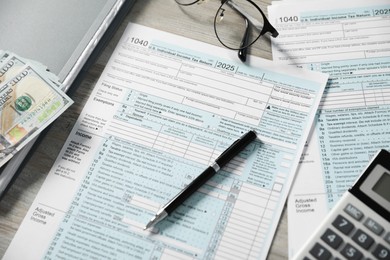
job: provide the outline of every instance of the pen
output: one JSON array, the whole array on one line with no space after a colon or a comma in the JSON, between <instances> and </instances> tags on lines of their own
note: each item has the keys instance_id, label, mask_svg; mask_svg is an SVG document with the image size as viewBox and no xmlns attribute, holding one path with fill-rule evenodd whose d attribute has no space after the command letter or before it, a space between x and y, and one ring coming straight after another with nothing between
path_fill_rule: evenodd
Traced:
<instances>
[{"instance_id":1,"label":"pen","mask_svg":"<svg viewBox=\"0 0 390 260\"><path fill-rule=\"evenodd\" d=\"M181 191L159 210L153 218L147 224L144 229L145 230L161 221L176 209L180 205L192 194L196 191L213 176L224 166L238 154L242 150L251 142L256 139L256 131L250 130L225 150L217 159L196 178Z\"/></svg>"}]
</instances>

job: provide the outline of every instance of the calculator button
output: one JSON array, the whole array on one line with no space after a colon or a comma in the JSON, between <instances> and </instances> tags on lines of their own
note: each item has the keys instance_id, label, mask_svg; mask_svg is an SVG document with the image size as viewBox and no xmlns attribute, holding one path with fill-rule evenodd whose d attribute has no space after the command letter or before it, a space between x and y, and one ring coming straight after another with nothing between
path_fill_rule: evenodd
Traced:
<instances>
[{"instance_id":1,"label":"calculator button","mask_svg":"<svg viewBox=\"0 0 390 260\"><path fill-rule=\"evenodd\" d=\"M379 235L383 232L384 228L378 223L372 219L370 218L368 218L364 223L364 224L366 227L377 235Z\"/></svg>"},{"instance_id":2,"label":"calculator button","mask_svg":"<svg viewBox=\"0 0 390 260\"><path fill-rule=\"evenodd\" d=\"M331 254L328 250L318 243L317 242L311 250L310 249L310 254L314 257L319 260L325 260L330 259L332 255Z\"/></svg>"},{"instance_id":3,"label":"calculator button","mask_svg":"<svg viewBox=\"0 0 390 260\"><path fill-rule=\"evenodd\" d=\"M379 243L372 253L377 259L386 260L390 260L390 252L389 248L387 248L380 244Z\"/></svg>"},{"instance_id":4,"label":"calculator button","mask_svg":"<svg viewBox=\"0 0 390 260\"><path fill-rule=\"evenodd\" d=\"M357 208L351 204L348 204L344 209L345 212L349 215L355 219L359 221L363 218L364 214Z\"/></svg>"},{"instance_id":5,"label":"calculator button","mask_svg":"<svg viewBox=\"0 0 390 260\"><path fill-rule=\"evenodd\" d=\"M332 222L332 225L338 229L338 230L347 235L349 234L354 227L354 225L349 221L347 219L340 215L338 215L336 219Z\"/></svg>"},{"instance_id":6,"label":"calculator button","mask_svg":"<svg viewBox=\"0 0 390 260\"><path fill-rule=\"evenodd\" d=\"M354 247L348 243L347 244L343 249L341 252L341 253L346 259L355 260L360 260L362 258L363 254L358 250Z\"/></svg>"},{"instance_id":7,"label":"calculator button","mask_svg":"<svg viewBox=\"0 0 390 260\"><path fill-rule=\"evenodd\" d=\"M390 232L389 232L385 235L384 239L386 242L390 244Z\"/></svg>"},{"instance_id":8,"label":"calculator button","mask_svg":"<svg viewBox=\"0 0 390 260\"><path fill-rule=\"evenodd\" d=\"M322 240L330 246L335 249L337 249L343 241L343 239L338 235L330 229L327 229L323 235L321 237Z\"/></svg>"},{"instance_id":9,"label":"calculator button","mask_svg":"<svg viewBox=\"0 0 390 260\"><path fill-rule=\"evenodd\" d=\"M360 246L365 249L367 249L373 244L374 240L373 238L361 230L359 228L356 233L353 235L352 240L354 241Z\"/></svg>"}]
</instances>

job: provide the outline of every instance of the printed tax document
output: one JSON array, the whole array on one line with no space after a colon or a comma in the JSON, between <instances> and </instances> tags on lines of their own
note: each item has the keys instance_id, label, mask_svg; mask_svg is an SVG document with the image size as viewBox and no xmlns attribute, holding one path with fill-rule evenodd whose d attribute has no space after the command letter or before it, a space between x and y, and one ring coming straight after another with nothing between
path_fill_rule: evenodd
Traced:
<instances>
[{"instance_id":1,"label":"printed tax document","mask_svg":"<svg viewBox=\"0 0 390 260\"><path fill-rule=\"evenodd\" d=\"M269 14L281 35L273 41L273 60L331 74L320 105L315 124L301 163L288 200L289 245L290 256L298 250L341 196L353 183L374 154L380 149L390 149L390 1L376 0L372 1L309 1L305 1L289 5L285 0L269 8Z\"/></svg>"},{"instance_id":2,"label":"printed tax document","mask_svg":"<svg viewBox=\"0 0 390 260\"><path fill-rule=\"evenodd\" d=\"M265 259L275 231L307 137L328 78L327 74L285 66L277 66L269 61L251 57L251 66L239 63L235 52L134 24L129 24L53 167L5 255L5 259L38 259L87 259L91 258L116 259ZM252 143L170 216L150 230L143 229L152 216L234 141L250 128L258 132L258 140Z\"/></svg>"}]
</instances>

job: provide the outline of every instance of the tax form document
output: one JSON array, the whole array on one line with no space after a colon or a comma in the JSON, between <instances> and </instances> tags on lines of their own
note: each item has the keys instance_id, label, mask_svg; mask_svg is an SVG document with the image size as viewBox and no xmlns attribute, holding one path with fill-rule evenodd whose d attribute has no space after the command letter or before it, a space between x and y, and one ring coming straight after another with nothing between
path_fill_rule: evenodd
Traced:
<instances>
[{"instance_id":1,"label":"tax form document","mask_svg":"<svg viewBox=\"0 0 390 260\"><path fill-rule=\"evenodd\" d=\"M291 256L299 249L342 195L352 184L377 150L390 148L390 1L376 0L372 1L307 1L289 4L285 1L269 8L269 14L281 35L273 41L273 60L331 74L322 99L313 129L288 200L288 219L289 249Z\"/></svg>"},{"instance_id":2,"label":"tax form document","mask_svg":"<svg viewBox=\"0 0 390 260\"><path fill-rule=\"evenodd\" d=\"M265 259L275 231L305 143L329 75L282 65L278 66L269 61L251 57L251 66L239 63L232 51L134 24L129 24L47 178L5 255L5 259L91 259ZM172 214L150 230L143 229L152 216L234 141L250 128L256 130L259 137Z\"/></svg>"}]
</instances>

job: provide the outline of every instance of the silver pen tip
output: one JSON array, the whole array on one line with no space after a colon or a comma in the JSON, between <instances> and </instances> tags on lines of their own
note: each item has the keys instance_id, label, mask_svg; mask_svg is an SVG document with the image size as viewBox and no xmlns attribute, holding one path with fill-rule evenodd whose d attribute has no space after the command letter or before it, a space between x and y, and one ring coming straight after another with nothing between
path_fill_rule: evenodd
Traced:
<instances>
[{"instance_id":1,"label":"silver pen tip","mask_svg":"<svg viewBox=\"0 0 390 260\"><path fill-rule=\"evenodd\" d=\"M145 230L151 227L157 223L158 221L158 215L155 215L147 224L144 228L144 230Z\"/></svg>"},{"instance_id":2,"label":"silver pen tip","mask_svg":"<svg viewBox=\"0 0 390 260\"><path fill-rule=\"evenodd\" d=\"M153 223L153 220L151 220L151 222L150 220L144 228L144 230L145 230L151 227Z\"/></svg>"},{"instance_id":3,"label":"silver pen tip","mask_svg":"<svg viewBox=\"0 0 390 260\"><path fill-rule=\"evenodd\" d=\"M168 216L167 212L163 209L159 211L147 224L144 228L144 230L145 230L153 226L159 222L163 219Z\"/></svg>"}]
</instances>

